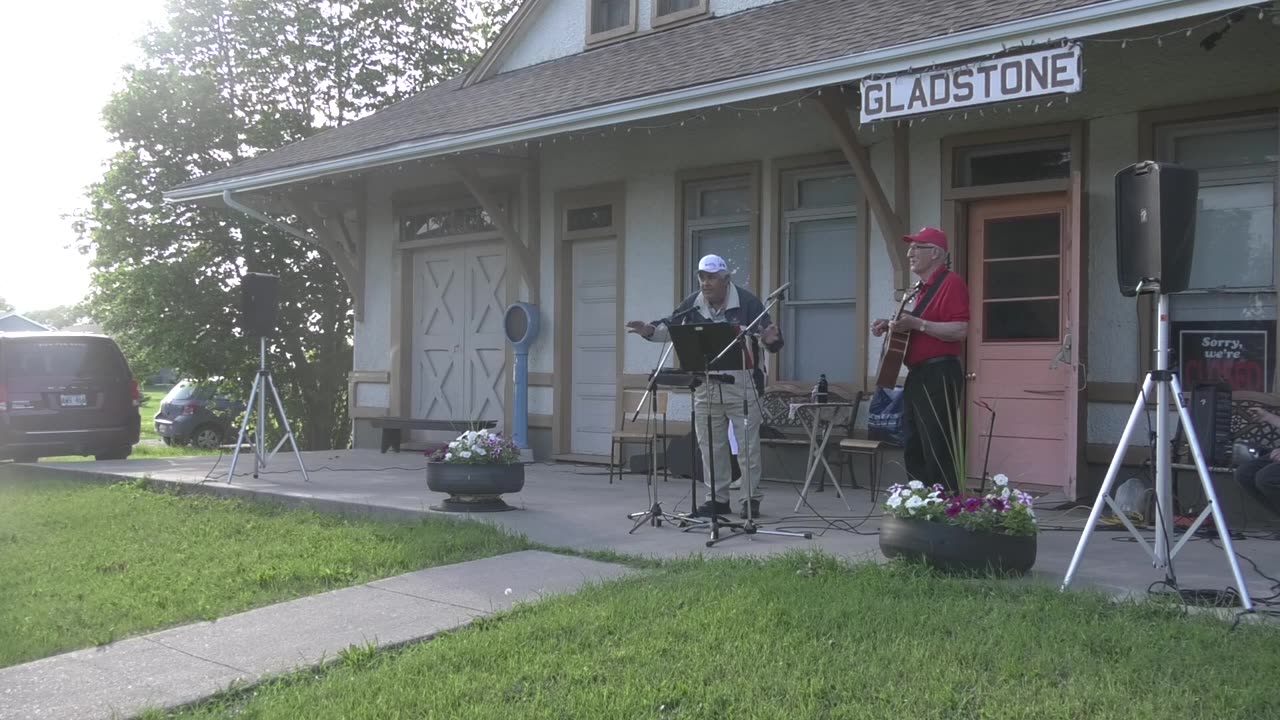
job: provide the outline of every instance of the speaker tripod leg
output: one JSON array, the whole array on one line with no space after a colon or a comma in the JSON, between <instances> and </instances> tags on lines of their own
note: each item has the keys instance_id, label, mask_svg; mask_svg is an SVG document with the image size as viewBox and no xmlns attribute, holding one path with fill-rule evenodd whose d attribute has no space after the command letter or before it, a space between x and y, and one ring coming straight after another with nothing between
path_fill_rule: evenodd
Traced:
<instances>
[{"instance_id":1,"label":"speaker tripod leg","mask_svg":"<svg viewBox=\"0 0 1280 720\"><path fill-rule=\"evenodd\" d=\"M255 376L255 381L252 387L250 396L245 409L245 413L236 442L227 477L227 483L231 484L240 453L245 440L249 419L253 415L254 401L259 392L259 384L261 376ZM258 426L260 436L261 432L262 419L259 415ZM257 460L255 458L255 477L256 475L256 464Z\"/></svg>"},{"instance_id":2,"label":"speaker tripod leg","mask_svg":"<svg viewBox=\"0 0 1280 720\"><path fill-rule=\"evenodd\" d=\"M285 430L286 438L290 443L294 454L297 461L305 482L309 482L309 477L298 448L295 437L292 431L283 405L277 391L272 378L268 372L266 379L272 393L281 422Z\"/></svg>"}]
</instances>

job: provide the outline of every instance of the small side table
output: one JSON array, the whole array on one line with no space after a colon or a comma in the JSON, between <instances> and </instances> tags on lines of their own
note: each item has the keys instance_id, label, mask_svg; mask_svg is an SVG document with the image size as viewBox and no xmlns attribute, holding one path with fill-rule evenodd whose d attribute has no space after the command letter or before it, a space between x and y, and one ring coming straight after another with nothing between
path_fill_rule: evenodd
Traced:
<instances>
[{"instance_id":1,"label":"small side table","mask_svg":"<svg viewBox=\"0 0 1280 720\"><path fill-rule=\"evenodd\" d=\"M800 420L809 431L809 453L807 462L805 482L794 510L798 512L806 497L814 475L820 464L831 480L839 497L845 504L847 509L851 509L835 474L830 467L825 457L825 450L833 428L844 418L851 414L855 407L853 403L792 403L789 407L789 416Z\"/></svg>"}]
</instances>

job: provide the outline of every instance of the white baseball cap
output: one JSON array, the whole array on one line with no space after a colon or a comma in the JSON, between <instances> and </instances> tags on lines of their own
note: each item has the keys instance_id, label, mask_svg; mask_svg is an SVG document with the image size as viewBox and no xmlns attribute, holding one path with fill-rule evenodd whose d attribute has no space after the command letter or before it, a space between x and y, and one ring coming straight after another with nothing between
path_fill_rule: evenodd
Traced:
<instances>
[{"instance_id":1,"label":"white baseball cap","mask_svg":"<svg viewBox=\"0 0 1280 720\"><path fill-rule=\"evenodd\" d=\"M717 273L728 271L728 267L723 258L717 255L711 254L701 258L698 267L698 272Z\"/></svg>"}]
</instances>

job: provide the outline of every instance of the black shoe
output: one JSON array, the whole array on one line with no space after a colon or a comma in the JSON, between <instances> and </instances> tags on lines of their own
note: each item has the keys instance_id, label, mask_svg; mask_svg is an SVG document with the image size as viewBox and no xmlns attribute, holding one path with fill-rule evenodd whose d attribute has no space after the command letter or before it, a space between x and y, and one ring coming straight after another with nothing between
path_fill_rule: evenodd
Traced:
<instances>
[{"instance_id":1,"label":"black shoe","mask_svg":"<svg viewBox=\"0 0 1280 720\"><path fill-rule=\"evenodd\" d=\"M731 505L727 502L721 502L707 501L693 510L689 515L691 517L709 517L713 515L724 515L731 514Z\"/></svg>"},{"instance_id":2,"label":"black shoe","mask_svg":"<svg viewBox=\"0 0 1280 720\"><path fill-rule=\"evenodd\" d=\"M753 498L750 502L751 518L756 518L760 517L760 501ZM739 514L740 518L744 519L748 518L747 506L746 502L742 502L742 509Z\"/></svg>"}]
</instances>

